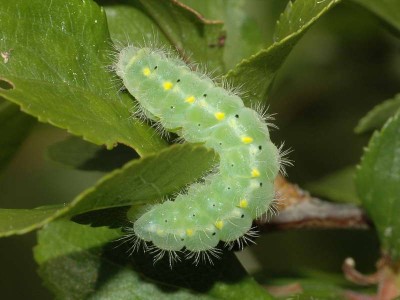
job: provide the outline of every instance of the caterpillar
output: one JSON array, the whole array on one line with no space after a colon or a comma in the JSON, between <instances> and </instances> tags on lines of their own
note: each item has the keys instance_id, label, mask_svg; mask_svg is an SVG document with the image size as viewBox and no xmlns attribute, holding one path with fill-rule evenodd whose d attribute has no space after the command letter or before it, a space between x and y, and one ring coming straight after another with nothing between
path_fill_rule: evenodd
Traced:
<instances>
[{"instance_id":1,"label":"caterpillar","mask_svg":"<svg viewBox=\"0 0 400 300\"><path fill-rule=\"evenodd\" d=\"M179 194L174 201L167 201L153 206L136 220L132 220L133 226L132 230L136 240L135 247L142 242L156 253L155 260L159 259L167 252L170 256L170 260L180 259L179 253L185 253L184 258L194 258L197 263L201 259L212 261L212 257L218 257L220 251L216 246L221 241L227 243L247 241L254 233L252 229L252 221L268 211L275 198L273 182L281 167L280 151L270 140L268 126L261 115L254 110L246 107L240 97L234 93L217 85L214 81L204 74L191 70L185 62L166 51L147 47L142 48L129 46L120 50L114 68L126 88L138 100L140 113L161 125L165 130L177 133L181 138L190 143L201 143L206 147L212 148L219 156L220 162L216 172L206 176L205 183L194 183L188 188L186 193Z\"/></svg>"}]
</instances>

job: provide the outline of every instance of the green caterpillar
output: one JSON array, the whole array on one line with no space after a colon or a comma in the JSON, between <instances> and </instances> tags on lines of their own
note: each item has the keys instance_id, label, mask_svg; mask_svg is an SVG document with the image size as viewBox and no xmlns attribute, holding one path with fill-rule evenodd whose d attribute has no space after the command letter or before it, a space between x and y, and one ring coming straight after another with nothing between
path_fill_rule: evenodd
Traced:
<instances>
[{"instance_id":1,"label":"green caterpillar","mask_svg":"<svg viewBox=\"0 0 400 300\"><path fill-rule=\"evenodd\" d=\"M267 124L257 112L244 106L243 101L235 94L217 86L211 79L204 75L193 71L181 60L160 50L128 46L120 52L115 68L117 75L122 78L124 85L140 104L140 111L148 118L159 123L168 131L174 131L189 143L204 143L204 146L214 149L221 159L217 172L205 178L205 184L195 183L188 188L187 193L181 194L173 201L168 201L155 205L134 222L133 231L139 242L152 243L152 249L159 252L155 259L160 259L165 252L169 253L172 259L179 258L178 253L185 249L187 259L193 257L198 262L201 257L210 260L210 256L218 256L217 244L221 241L229 243L237 240L246 241L248 236L252 234L252 221L266 212L270 207L275 195L273 182L280 169L281 161L279 150L270 140Z\"/></svg>"}]
</instances>

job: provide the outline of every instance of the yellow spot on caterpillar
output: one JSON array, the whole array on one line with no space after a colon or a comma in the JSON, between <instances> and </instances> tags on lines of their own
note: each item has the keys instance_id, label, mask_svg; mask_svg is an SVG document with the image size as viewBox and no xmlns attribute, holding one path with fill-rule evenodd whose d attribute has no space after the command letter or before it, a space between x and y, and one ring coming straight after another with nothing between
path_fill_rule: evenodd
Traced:
<instances>
[{"instance_id":1,"label":"yellow spot on caterpillar","mask_svg":"<svg viewBox=\"0 0 400 300\"><path fill-rule=\"evenodd\" d=\"M248 201L246 199L242 199L241 201L240 199L239 207L242 208L247 208L248 204Z\"/></svg>"},{"instance_id":2,"label":"yellow spot on caterpillar","mask_svg":"<svg viewBox=\"0 0 400 300\"><path fill-rule=\"evenodd\" d=\"M148 77L151 73L150 69L147 67L145 69L144 67L142 71L144 76Z\"/></svg>"},{"instance_id":3,"label":"yellow spot on caterpillar","mask_svg":"<svg viewBox=\"0 0 400 300\"><path fill-rule=\"evenodd\" d=\"M243 138L241 139L243 143L248 144L253 142L253 138L248 136L243 136L245 137L241 137Z\"/></svg>"},{"instance_id":4,"label":"yellow spot on caterpillar","mask_svg":"<svg viewBox=\"0 0 400 300\"><path fill-rule=\"evenodd\" d=\"M160 229L159 228L156 232L159 236L163 236L164 234L164 230Z\"/></svg>"},{"instance_id":5,"label":"yellow spot on caterpillar","mask_svg":"<svg viewBox=\"0 0 400 300\"><path fill-rule=\"evenodd\" d=\"M221 112L216 112L214 115L217 120L220 121L224 119L225 119L225 113Z\"/></svg>"},{"instance_id":6,"label":"yellow spot on caterpillar","mask_svg":"<svg viewBox=\"0 0 400 300\"><path fill-rule=\"evenodd\" d=\"M168 90L172 89L173 85L172 82L168 81L167 81L163 83L163 86L164 90Z\"/></svg>"},{"instance_id":7,"label":"yellow spot on caterpillar","mask_svg":"<svg viewBox=\"0 0 400 300\"><path fill-rule=\"evenodd\" d=\"M186 232L187 236L193 236L194 232L192 229L186 229Z\"/></svg>"},{"instance_id":8,"label":"yellow spot on caterpillar","mask_svg":"<svg viewBox=\"0 0 400 300\"><path fill-rule=\"evenodd\" d=\"M221 230L222 229L224 225L223 221L219 220L221 221L217 221L216 220L215 225L216 228Z\"/></svg>"},{"instance_id":9,"label":"yellow spot on caterpillar","mask_svg":"<svg viewBox=\"0 0 400 300\"><path fill-rule=\"evenodd\" d=\"M254 177L259 177L260 175L260 173L258 169L253 169L251 173L251 176Z\"/></svg>"},{"instance_id":10,"label":"yellow spot on caterpillar","mask_svg":"<svg viewBox=\"0 0 400 300\"><path fill-rule=\"evenodd\" d=\"M186 98L185 101L186 102L191 104L195 102L195 100L196 100L194 96L190 96Z\"/></svg>"}]
</instances>

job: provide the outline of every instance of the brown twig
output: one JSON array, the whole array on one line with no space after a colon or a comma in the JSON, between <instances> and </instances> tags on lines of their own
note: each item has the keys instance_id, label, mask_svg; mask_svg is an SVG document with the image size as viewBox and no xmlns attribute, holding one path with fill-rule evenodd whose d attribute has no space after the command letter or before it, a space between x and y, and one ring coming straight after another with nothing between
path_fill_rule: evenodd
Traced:
<instances>
[{"instance_id":1,"label":"brown twig","mask_svg":"<svg viewBox=\"0 0 400 300\"><path fill-rule=\"evenodd\" d=\"M365 229L371 227L366 215L362 209L352 204L339 204L326 201L310 196L309 193L301 189L296 185L289 183L279 175L275 182L275 187L278 192L278 196L280 200L277 209L280 213L268 221L264 218L260 218L257 223L260 227L261 231L277 230L277 229L321 228L327 229L340 228Z\"/></svg>"}]
</instances>

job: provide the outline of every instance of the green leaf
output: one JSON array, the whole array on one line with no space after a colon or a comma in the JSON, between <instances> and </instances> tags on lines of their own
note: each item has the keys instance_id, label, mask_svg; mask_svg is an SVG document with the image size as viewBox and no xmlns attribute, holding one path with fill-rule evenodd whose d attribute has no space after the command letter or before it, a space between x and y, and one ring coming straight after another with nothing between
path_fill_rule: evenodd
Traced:
<instances>
[{"instance_id":1,"label":"green leaf","mask_svg":"<svg viewBox=\"0 0 400 300\"><path fill-rule=\"evenodd\" d=\"M327 198L332 201L349 203L360 204L356 189L354 180L355 174L355 167L347 167L331 174L316 181L306 184L305 188L313 194L318 196Z\"/></svg>"},{"instance_id":2,"label":"green leaf","mask_svg":"<svg viewBox=\"0 0 400 300\"><path fill-rule=\"evenodd\" d=\"M231 69L243 59L252 55L263 48L263 38L260 31L259 25L255 20L245 13L245 9L248 4L248 1L236 1L235 3L224 1L225 13L224 19L227 32L227 36L225 44L224 60L227 68Z\"/></svg>"},{"instance_id":3,"label":"green leaf","mask_svg":"<svg viewBox=\"0 0 400 300\"><path fill-rule=\"evenodd\" d=\"M395 115L398 110L399 112L400 106L400 94L396 94L392 99L387 100L380 104L376 106L370 111L360 120L355 129L355 133L362 133L381 128L386 121L391 117Z\"/></svg>"},{"instance_id":4,"label":"green leaf","mask_svg":"<svg viewBox=\"0 0 400 300\"><path fill-rule=\"evenodd\" d=\"M361 164L356 174L356 179L357 189L363 205L376 226L384 250L389 253L394 260L400 260L400 164L400 116L397 115L388 121L380 132L375 132L371 139L362 159Z\"/></svg>"},{"instance_id":5,"label":"green leaf","mask_svg":"<svg viewBox=\"0 0 400 300\"><path fill-rule=\"evenodd\" d=\"M248 277L238 262L232 254L226 253L214 266L200 265L196 267L187 263L177 263L171 270L167 258L153 265L152 256L141 253L134 253L130 257L126 251L131 245L114 241L122 235L119 231L103 227L94 228L60 220L50 224L38 233L38 244L34 250L35 258L40 267L39 272L45 283L59 299L102 299L106 298L113 299L243 299L243 295L248 295L247 299L271 299L260 286L254 283L249 285ZM248 282L242 285L242 281Z\"/></svg>"},{"instance_id":6,"label":"green leaf","mask_svg":"<svg viewBox=\"0 0 400 300\"><path fill-rule=\"evenodd\" d=\"M190 8L177 1L171 0L162 1L158 0L147 0L141 1L141 5L114 4L110 5L105 4L106 13L112 39L118 43L126 44L128 43L140 46L147 45L164 48L167 45L171 45L172 49L176 49L181 57L187 62L195 62L200 63L208 69L222 73L224 72L225 68L223 60L223 45L220 45L220 40L224 38L224 32L222 29L222 22L217 20L208 20Z\"/></svg>"},{"instance_id":7,"label":"green leaf","mask_svg":"<svg viewBox=\"0 0 400 300\"><path fill-rule=\"evenodd\" d=\"M215 71L219 74L224 73L225 69L223 61L223 48L220 44L220 40L225 36L222 29L223 23L218 20L208 20L195 11L178 1L172 0L139 0L146 12L163 33L169 41L176 49L185 61L201 63L209 70Z\"/></svg>"},{"instance_id":8,"label":"green leaf","mask_svg":"<svg viewBox=\"0 0 400 300\"><path fill-rule=\"evenodd\" d=\"M118 88L114 82L115 76L105 68L111 64L112 58L110 54L112 50L104 12L92 1L71 0L67 2L60 0L36 0L30 1L18 0L14 1L0 0L0 26L2 30L2 37L0 41L0 49L11 52L8 61L0 64L0 83L8 84L8 88L0 90L0 96L21 106L22 110L36 117L41 121L66 129L70 132L96 144L105 144L109 149L117 143L121 143L136 149L138 153L143 154L157 151L166 145L152 129L131 117L135 106L132 98L125 93L118 93Z\"/></svg>"},{"instance_id":9,"label":"green leaf","mask_svg":"<svg viewBox=\"0 0 400 300\"><path fill-rule=\"evenodd\" d=\"M389 24L398 31L400 31L400 2L397 0L378 0L380 1L372 0L353 0L353 1L366 8L381 18Z\"/></svg>"},{"instance_id":10,"label":"green leaf","mask_svg":"<svg viewBox=\"0 0 400 300\"><path fill-rule=\"evenodd\" d=\"M224 22L224 28L226 31L226 36L221 41L221 46L224 45L224 61L227 68L232 68L244 58L249 56L261 49L263 45L263 38L260 26L249 12L252 5L249 1L241 0L231 0L227 1L221 0L205 0L201 1L193 0L186 0L182 2L200 12L208 18L217 19L222 19ZM257 3L258 6L265 4Z\"/></svg>"},{"instance_id":11,"label":"green leaf","mask_svg":"<svg viewBox=\"0 0 400 300\"><path fill-rule=\"evenodd\" d=\"M226 76L228 80L232 81L235 86L240 86L245 91L249 91L242 97L247 101L259 102L264 101L275 75L295 45L309 28L323 15L341 0L328 0L324 1L308 0L297 0L294 3L290 2L278 21L275 31L274 44L267 48L244 60L233 69L228 72Z\"/></svg>"},{"instance_id":12,"label":"green leaf","mask_svg":"<svg viewBox=\"0 0 400 300\"><path fill-rule=\"evenodd\" d=\"M149 43L153 43L156 45L166 45L170 44L163 32L144 11L132 5L124 4L114 4L109 5L105 2L104 7L107 17L107 21L111 38L117 45L130 43L133 44L143 45L145 39Z\"/></svg>"},{"instance_id":13,"label":"green leaf","mask_svg":"<svg viewBox=\"0 0 400 300\"><path fill-rule=\"evenodd\" d=\"M132 205L141 205L153 202L165 196L178 191L190 183L204 175L216 162L217 157L213 151L201 146L189 144L174 145L156 154L150 155L137 160L132 160L121 168L107 174L93 187L88 189L75 198L68 206L54 207L50 211L40 212L34 209L30 210L10 210L0 209L0 215L6 216L0 222L0 237L15 234L21 234L39 228L55 218L66 214L70 216L94 210Z\"/></svg>"},{"instance_id":14,"label":"green leaf","mask_svg":"<svg viewBox=\"0 0 400 300\"><path fill-rule=\"evenodd\" d=\"M62 209L58 206L53 207L47 207L31 209L0 209L0 237L5 237L17 234L24 234L41 227L42 226L53 220L58 216L61 215Z\"/></svg>"},{"instance_id":15,"label":"green leaf","mask_svg":"<svg viewBox=\"0 0 400 300\"><path fill-rule=\"evenodd\" d=\"M34 123L34 119L27 115L20 112L19 107L13 104L6 102L0 102L0 169L4 168L5 166L19 148L19 147L26 137Z\"/></svg>"},{"instance_id":16,"label":"green leaf","mask_svg":"<svg viewBox=\"0 0 400 300\"><path fill-rule=\"evenodd\" d=\"M133 159L139 158L138 154L130 148L120 145L112 150L108 150L104 147L99 146L85 141L77 137L72 136L60 142L55 143L47 148L47 156L52 160L62 164L76 169L85 170L94 170L106 172L121 167L125 163Z\"/></svg>"},{"instance_id":17,"label":"green leaf","mask_svg":"<svg viewBox=\"0 0 400 300\"><path fill-rule=\"evenodd\" d=\"M134 160L128 163L121 169L116 170L106 175L97 183L95 187L84 192L73 201L71 207L70 215L93 210L130 205L134 204L141 205L152 202L165 196L178 191L186 185L206 174L216 162L216 156L214 152L204 147L188 144L174 145L162 151L155 155L151 155L138 160Z\"/></svg>"}]
</instances>

